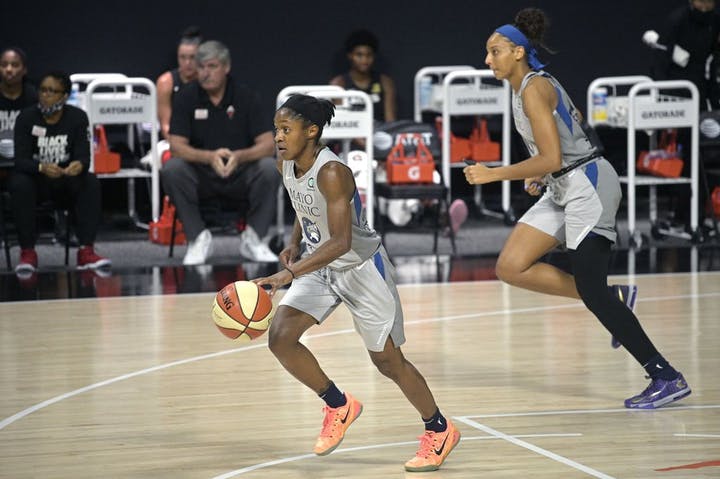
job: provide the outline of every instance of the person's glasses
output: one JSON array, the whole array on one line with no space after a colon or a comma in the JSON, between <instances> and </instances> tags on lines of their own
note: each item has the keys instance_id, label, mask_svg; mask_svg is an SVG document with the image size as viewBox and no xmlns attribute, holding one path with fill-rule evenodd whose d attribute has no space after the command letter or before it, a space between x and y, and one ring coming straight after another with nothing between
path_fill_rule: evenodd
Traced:
<instances>
[{"instance_id":1,"label":"person's glasses","mask_svg":"<svg viewBox=\"0 0 720 479\"><path fill-rule=\"evenodd\" d=\"M40 87L39 89L39 93L41 94L56 95L64 93L64 90L52 89L54 88L46 87Z\"/></svg>"}]
</instances>

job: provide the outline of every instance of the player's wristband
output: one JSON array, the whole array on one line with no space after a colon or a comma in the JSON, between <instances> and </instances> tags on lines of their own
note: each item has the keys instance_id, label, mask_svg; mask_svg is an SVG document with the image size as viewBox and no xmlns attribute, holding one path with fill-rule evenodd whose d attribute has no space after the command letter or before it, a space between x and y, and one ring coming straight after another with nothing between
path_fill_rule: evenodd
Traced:
<instances>
[{"instance_id":1,"label":"player's wristband","mask_svg":"<svg viewBox=\"0 0 720 479\"><path fill-rule=\"evenodd\" d=\"M296 279L296 277L293 271L287 266L285 266L285 269L289 272L290 272L291 275L293 279Z\"/></svg>"}]
</instances>

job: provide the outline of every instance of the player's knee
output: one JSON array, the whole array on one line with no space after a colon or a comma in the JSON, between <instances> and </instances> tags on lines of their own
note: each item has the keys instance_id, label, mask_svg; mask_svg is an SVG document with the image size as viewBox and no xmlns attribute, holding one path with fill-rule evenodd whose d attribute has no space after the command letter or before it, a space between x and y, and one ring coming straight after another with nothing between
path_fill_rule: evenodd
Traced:
<instances>
[{"instance_id":1,"label":"player's knee","mask_svg":"<svg viewBox=\"0 0 720 479\"><path fill-rule=\"evenodd\" d=\"M373 363L381 374L395 381L399 376L400 371L401 363L388 356L384 355L373 355L372 358Z\"/></svg>"},{"instance_id":2,"label":"player's knee","mask_svg":"<svg viewBox=\"0 0 720 479\"><path fill-rule=\"evenodd\" d=\"M495 271L497 278L506 283L511 284L515 284L516 280L518 276L521 272L520 268L512 261L502 256L498 260L495 267Z\"/></svg>"},{"instance_id":3,"label":"player's knee","mask_svg":"<svg viewBox=\"0 0 720 479\"><path fill-rule=\"evenodd\" d=\"M284 328L281 324L273 324L269 331L268 346L270 350L275 356L279 357L286 353L292 346L297 343L297 338L288 328Z\"/></svg>"}]
</instances>

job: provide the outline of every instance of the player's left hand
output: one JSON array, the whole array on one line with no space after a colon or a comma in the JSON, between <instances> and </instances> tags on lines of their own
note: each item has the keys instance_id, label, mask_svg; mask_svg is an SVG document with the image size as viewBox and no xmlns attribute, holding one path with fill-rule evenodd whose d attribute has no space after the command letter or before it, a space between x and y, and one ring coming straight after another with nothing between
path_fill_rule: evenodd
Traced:
<instances>
[{"instance_id":1,"label":"player's left hand","mask_svg":"<svg viewBox=\"0 0 720 479\"><path fill-rule=\"evenodd\" d=\"M480 185L496 181L492 173L492 169L480 163L469 166L467 166L462 170L469 184Z\"/></svg>"}]
</instances>

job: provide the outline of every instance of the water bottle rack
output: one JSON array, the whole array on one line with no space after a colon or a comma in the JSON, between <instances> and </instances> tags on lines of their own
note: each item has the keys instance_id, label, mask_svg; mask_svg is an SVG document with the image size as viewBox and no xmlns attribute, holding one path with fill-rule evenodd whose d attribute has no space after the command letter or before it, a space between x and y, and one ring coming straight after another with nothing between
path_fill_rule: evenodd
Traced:
<instances>
[{"instance_id":1,"label":"water bottle rack","mask_svg":"<svg viewBox=\"0 0 720 479\"><path fill-rule=\"evenodd\" d=\"M636 187L641 186L649 186L649 217L651 224L651 234L655 237L673 236L696 242L701 240L698 228L698 207L697 203L699 168L698 158L699 150L699 97L697 89L693 83L685 80L655 81L646 76L597 77L587 88L587 119L590 126L605 125L612 128L625 128L627 132L627 176L620 176L620 182L627 185L627 210L629 242L631 246L640 247L644 241L642 235L636 228ZM691 171L689 177L669 178L636 174L636 130L644 130L654 134L655 130L691 127ZM676 184L687 185L691 188L690 213L690 232L679 232L660 227L657 222L657 186ZM598 114L593 99L598 91L604 88L608 90L607 103L607 121L596 121L603 116ZM688 90L690 98L662 94L662 90ZM619 87L630 88L626 96L618 95ZM651 148L655 146L654 136L650 141Z\"/></svg>"},{"instance_id":2,"label":"water bottle rack","mask_svg":"<svg viewBox=\"0 0 720 479\"><path fill-rule=\"evenodd\" d=\"M421 68L416 74L414 80L414 120L421 123L423 111L433 111L442 115L442 159L441 163L443 180L448 191L448 201L451 201L451 168L463 168L465 163L450 163L450 124L452 116L465 115L502 115L502 152L501 161L484 163L488 166L510 165L511 105L511 92L509 84L504 80L501 86L483 83L483 79L495 79L492 70L479 70L467 65L455 65L453 66L429 66ZM482 187L478 184L474 189L474 202L479 211L484 215L503 219L506 224L513 224L516 220L511 204L509 181L502 181L501 213L486 208L482 198ZM428 97L428 79L437 78L439 82L430 84L430 103L426 104L420 100ZM465 80L465 83L455 83L459 80Z\"/></svg>"}]
</instances>

